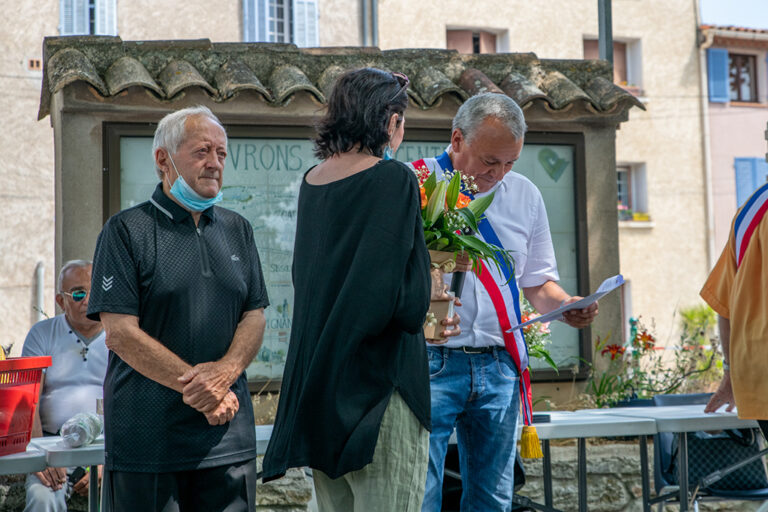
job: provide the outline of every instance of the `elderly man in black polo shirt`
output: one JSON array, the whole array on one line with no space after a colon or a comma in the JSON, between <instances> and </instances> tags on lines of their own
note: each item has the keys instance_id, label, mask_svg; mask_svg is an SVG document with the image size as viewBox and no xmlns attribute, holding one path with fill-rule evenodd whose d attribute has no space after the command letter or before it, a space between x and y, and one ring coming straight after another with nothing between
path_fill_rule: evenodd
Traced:
<instances>
[{"instance_id":1,"label":"elderly man in black polo shirt","mask_svg":"<svg viewBox=\"0 0 768 512\"><path fill-rule=\"evenodd\" d=\"M263 311L268 300L251 226L244 218L231 211L213 205L221 199L222 177L227 150L227 136L217 117L206 107L194 107L171 113L159 122L152 147L160 182L149 201L114 215L105 225L97 243L88 316L103 321L110 357L104 388L106 474L103 501L105 511L250 511L255 507L256 451L253 412L244 371L261 346L265 323Z\"/></svg>"}]
</instances>

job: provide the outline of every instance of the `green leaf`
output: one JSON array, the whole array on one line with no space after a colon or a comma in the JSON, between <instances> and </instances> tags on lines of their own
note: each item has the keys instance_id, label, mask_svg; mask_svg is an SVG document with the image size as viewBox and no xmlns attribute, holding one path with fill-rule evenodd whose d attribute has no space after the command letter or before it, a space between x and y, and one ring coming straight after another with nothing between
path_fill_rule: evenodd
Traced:
<instances>
[{"instance_id":1,"label":"green leaf","mask_svg":"<svg viewBox=\"0 0 768 512\"><path fill-rule=\"evenodd\" d=\"M490 246L477 238L473 236L465 235L458 235L458 237L465 245L483 255L485 258L492 257L493 253L488 251Z\"/></svg>"},{"instance_id":2,"label":"green leaf","mask_svg":"<svg viewBox=\"0 0 768 512\"><path fill-rule=\"evenodd\" d=\"M448 209L455 209L459 194L460 190L461 183L460 172L455 172L448 186L446 201L447 201Z\"/></svg>"},{"instance_id":3,"label":"green leaf","mask_svg":"<svg viewBox=\"0 0 768 512\"><path fill-rule=\"evenodd\" d=\"M464 219L471 229L472 229L476 234L479 230L477 218L473 212L467 207L456 210Z\"/></svg>"},{"instance_id":4,"label":"green leaf","mask_svg":"<svg viewBox=\"0 0 768 512\"><path fill-rule=\"evenodd\" d=\"M430 198L436 186L437 182L436 176L434 172L432 172L424 183L423 185L425 190L426 196Z\"/></svg>"},{"instance_id":5,"label":"green leaf","mask_svg":"<svg viewBox=\"0 0 768 512\"><path fill-rule=\"evenodd\" d=\"M530 354L534 357L539 359L543 359L551 368L555 370L556 373L559 373L559 369L549 353L546 349L542 349Z\"/></svg>"},{"instance_id":6,"label":"green leaf","mask_svg":"<svg viewBox=\"0 0 768 512\"><path fill-rule=\"evenodd\" d=\"M472 200L467 207L471 210L474 215L479 219L485 210L489 207L493 200L495 193L494 192L485 196Z\"/></svg>"},{"instance_id":7,"label":"green leaf","mask_svg":"<svg viewBox=\"0 0 768 512\"><path fill-rule=\"evenodd\" d=\"M429 243L433 241L439 237L439 233L434 231L428 230L424 232L425 243Z\"/></svg>"},{"instance_id":8,"label":"green leaf","mask_svg":"<svg viewBox=\"0 0 768 512\"><path fill-rule=\"evenodd\" d=\"M429 225L430 226L434 225L443 212L447 188L447 185L445 181L441 181L436 186L434 191L431 195L426 209L426 220Z\"/></svg>"}]
</instances>

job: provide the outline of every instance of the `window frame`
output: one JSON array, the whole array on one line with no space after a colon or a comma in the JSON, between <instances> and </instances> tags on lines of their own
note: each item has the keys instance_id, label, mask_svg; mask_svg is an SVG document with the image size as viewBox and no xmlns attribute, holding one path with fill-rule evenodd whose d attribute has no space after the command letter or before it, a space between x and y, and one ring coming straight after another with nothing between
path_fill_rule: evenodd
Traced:
<instances>
[{"instance_id":1,"label":"window frame","mask_svg":"<svg viewBox=\"0 0 768 512\"><path fill-rule=\"evenodd\" d=\"M757 55L746 53L733 53L728 51L728 73L729 101L737 103L753 103L758 101L757 67ZM750 77L750 98L746 99L742 98L742 82L740 73L733 74L733 61L740 63L746 60ZM730 83L733 78L735 83ZM736 97L734 99L734 92Z\"/></svg>"}]
</instances>

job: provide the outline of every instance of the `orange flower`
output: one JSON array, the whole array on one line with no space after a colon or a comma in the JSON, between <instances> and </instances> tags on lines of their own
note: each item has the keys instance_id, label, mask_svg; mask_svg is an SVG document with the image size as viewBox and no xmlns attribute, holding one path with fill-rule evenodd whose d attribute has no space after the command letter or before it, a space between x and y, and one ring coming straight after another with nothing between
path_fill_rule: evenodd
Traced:
<instances>
[{"instance_id":1,"label":"orange flower","mask_svg":"<svg viewBox=\"0 0 768 512\"><path fill-rule=\"evenodd\" d=\"M643 331L640 336L640 341L644 349L649 349L654 347L655 340L651 334L646 331Z\"/></svg>"},{"instance_id":2,"label":"orange flower","mask_svg":"<svg viewBox=\"0 0 768 512\"><path fill-rule=\"evenodd\" d=\"M456 207L458 209L463 208L468 206L471 201L471 200L467 195L463 194L460 193L457 200Z\"/></svg>"},{"instance_id":3,"label":"orange flower","mask_svg":"<svg viewBox=\"0 0 768 512\"><path fill-rule=\"evenodd\" d=\"M421 207L422 209L426 207L427 203L427 199L426 194L424 187L419 186L421 201Z\"/></svg>"},{"instance_id":4,"label":"orange flower","mask_svg":"<svg viewBox=\"0 0 768 512\"><path fill-rule=\"evenodd\" d=\"M621 355L625 352L626 348L622 346L615 344L611 344L613 345L608 345L602 350L601 355L604 355L609 352L611 356L611 360L614 360L617 355Z\"/></svg>"}]
</instances>

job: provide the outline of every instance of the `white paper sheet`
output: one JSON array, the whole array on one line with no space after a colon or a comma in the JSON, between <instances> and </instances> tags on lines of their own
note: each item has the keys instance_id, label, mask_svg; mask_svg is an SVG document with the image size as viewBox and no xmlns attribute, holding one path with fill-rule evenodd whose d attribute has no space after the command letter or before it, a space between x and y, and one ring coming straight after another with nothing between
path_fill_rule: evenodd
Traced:
<instances>
[{"instance_id":1,"label":"white paper sheet","mask_svg":"<svg viewBox=\"0 0 768 512\"><path fill-rule=\"evenodd\" d=\"M623 284L624 282L623 276L620 274L604 280L596 292L587 297L583 298L578 301L565 305L546 314L542 315L520 324L507 331L508 333L520 329L537 322L549 322L563 319L563 313L570 310L577 309L584 309Z\"/></svg>"}]
</instances>

